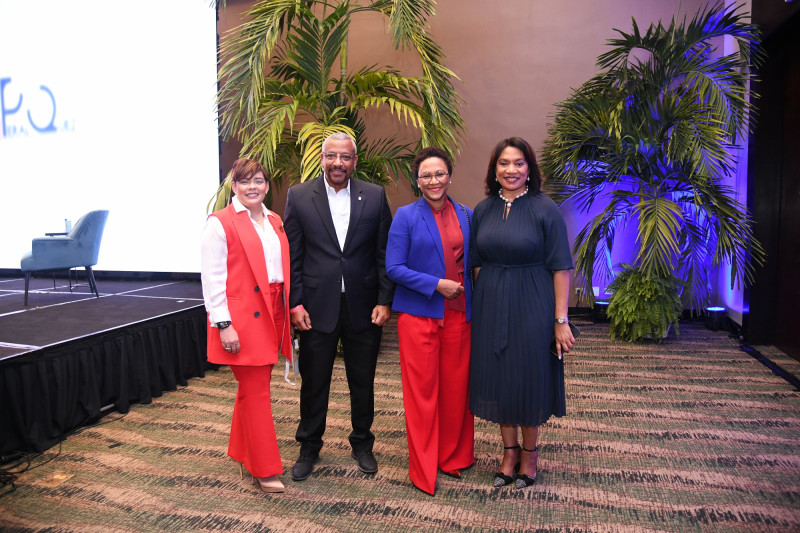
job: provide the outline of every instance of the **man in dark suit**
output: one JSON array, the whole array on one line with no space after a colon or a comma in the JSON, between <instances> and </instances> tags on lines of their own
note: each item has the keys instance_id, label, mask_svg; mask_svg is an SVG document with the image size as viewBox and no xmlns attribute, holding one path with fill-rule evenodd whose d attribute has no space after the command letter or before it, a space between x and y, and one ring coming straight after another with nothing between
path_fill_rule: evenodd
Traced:
<instances>
[{"instance_id":1,"label":"man in dark suit","mask_svg":"<svg viewBox=\"0 0 800 533\"><path fill-rule=\"evenodd\" d=\"M299 336L299 368L302 379L300 398L300 421L295 439L301 443L300 455L292 470L292 478L297 481L305 480L313 470L323 444L333 366L340 338L344 351L344 362L350 391L352 432L349 436L353 456L362 472L375 473L379 467L372 451L374 439L371 429L374 416L374 378L383 325L389 318L394 288L385 271L385 251L392 217L383 187L350 178L357 164L356 142L346 133L335 133L324 141L322 154L323 176L289 188L284 220L291 256L291 282L290 303L292 324Z\"/></svg>"}]
</instances>

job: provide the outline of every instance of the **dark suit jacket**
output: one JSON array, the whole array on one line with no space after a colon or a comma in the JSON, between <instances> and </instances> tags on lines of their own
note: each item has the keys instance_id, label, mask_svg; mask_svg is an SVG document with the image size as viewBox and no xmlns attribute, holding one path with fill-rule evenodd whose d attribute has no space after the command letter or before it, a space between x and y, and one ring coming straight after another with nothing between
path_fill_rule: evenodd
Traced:
<instances>
[{"instance_id":1,"label":"dark suit jacket","mask_svg":"<svg viewBox=\"0 0 800 533\"><path fill-rule=\"evenodd\" d=\"M344 280L347 306L354 330L363 331L370 327L372 310L377 305L391 305L395 286L388 278L385 268L385 256L388 233L392 218L383 187L350 178L351 209L349 226L343 251L339 246L327 197L323 175L314 179L289 188L284 216L284 225L289 242L291 261L291 282L290 309L302 304L310 316L312 329L325 333L333 332L337 322L340 306L342 276Z\"/></svg>"}]
</instances>

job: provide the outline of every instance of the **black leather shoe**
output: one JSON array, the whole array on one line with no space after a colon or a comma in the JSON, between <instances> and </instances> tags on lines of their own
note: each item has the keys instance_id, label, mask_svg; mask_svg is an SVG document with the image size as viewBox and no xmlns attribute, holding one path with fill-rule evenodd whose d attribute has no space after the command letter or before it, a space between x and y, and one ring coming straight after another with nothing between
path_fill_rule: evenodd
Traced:
<instances>
[{"instance_id":1,"label":"black leather shoe","mask_svg":"<svg viewBox=\"0 0 800 533\"><path fill-rule=\"evenodd\" d=\"M302 481L308 478L312 472L315 464L319 459L319 456L307 456L301 455L295 464L292 469L292 479L295 481Z\"/></svg>"},{"instance_id":2,"label":"black leather shoe","mask_svg":"<svg viewBox=\"0 0 800 533\"><path fill-rule=\"evenodd\" d=\"M372 452L368 450L354 452L350 455L357 461L358 468L362 473L372 474L376 473L378 469L378 464Z\"/></svg>"}]
</instances>

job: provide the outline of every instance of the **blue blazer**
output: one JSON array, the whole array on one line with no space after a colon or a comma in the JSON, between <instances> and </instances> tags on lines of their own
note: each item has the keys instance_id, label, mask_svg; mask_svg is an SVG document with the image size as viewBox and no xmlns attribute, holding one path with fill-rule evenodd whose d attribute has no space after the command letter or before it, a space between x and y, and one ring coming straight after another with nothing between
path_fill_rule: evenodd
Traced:
<instances>
[{"instance_id":1,"label":"blue blazer","mask_svg":"<svg viewBox=\"0 0 800 533\"><path fill-rule=\"evenodd\" d=\"M419 201L402 207L397 210L390 228L386 252L386 271L388 276L396 285L392 308L394 311L431 318L444 318L445 298L435 290L439 280L445 277L445 266L442 240L431 208L425 199L421 197ZM470 258L470 228L472 209L466 208L470 215L469 221L461 205L448 198L453 206L460 224L464 241L464 280L467 321L471 320L472 284L470 278L471 269Z\"/></svg>"}]
</instances>

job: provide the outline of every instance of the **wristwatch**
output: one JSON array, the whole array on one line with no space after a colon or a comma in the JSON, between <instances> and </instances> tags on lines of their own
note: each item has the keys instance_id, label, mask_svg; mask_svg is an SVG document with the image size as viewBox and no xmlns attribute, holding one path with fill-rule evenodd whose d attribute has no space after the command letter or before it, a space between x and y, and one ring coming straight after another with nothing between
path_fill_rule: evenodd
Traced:
<instances>
[{"instance_id":1,"label":"wristwatch","mask_svg":"<svg viewBox=\"0 0 800 533\"><path fill-rule=\"evenodd\" d=\"M554 321L560 324L568 323L569 321L568 317L556 317Z\"/></svg>"},{"instance_id":2,"label":"wristwatch","mask_svg":"<svg viewBox=\"0 0 800 533\"><path fill-rule=\"evenodd\" d=\"M230 321L221 321L223 322L218 322L216 323L216 327L220 330L222 330L232 325Z\"/></svg>"}]
</instances>

